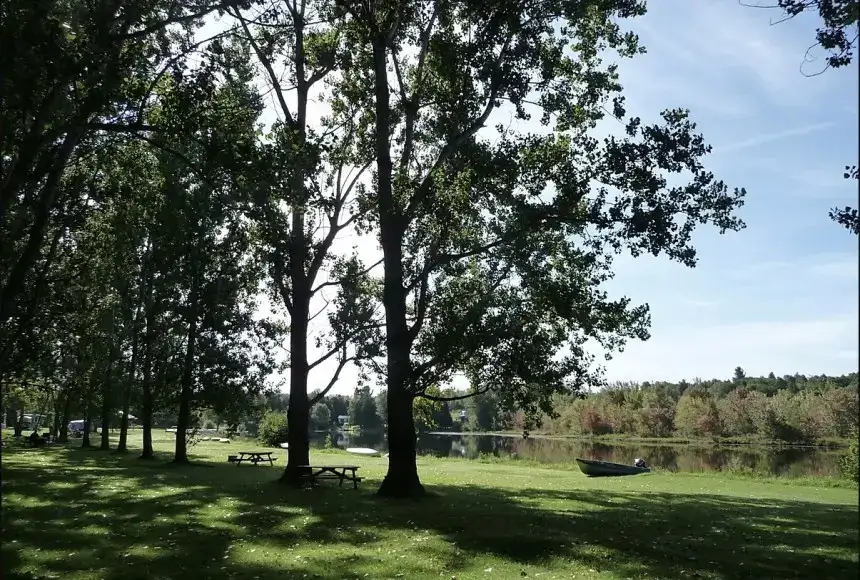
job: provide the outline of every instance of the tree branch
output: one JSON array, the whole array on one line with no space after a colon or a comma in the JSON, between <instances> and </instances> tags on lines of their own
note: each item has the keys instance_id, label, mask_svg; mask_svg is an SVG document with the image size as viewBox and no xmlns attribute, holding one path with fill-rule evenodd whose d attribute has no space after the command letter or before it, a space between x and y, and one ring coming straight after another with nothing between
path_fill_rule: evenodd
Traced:
<instances>
[{"instance_id":1,"label":"tree branch","mask_svg":"<svg viewBox=\"0 0 860 580\"><path fill-rule=\"evenodd\" d=\"M333 281L329 281L322 283L311 291L313 294L325 287L332 286L338 286L346 284L349 281L360 277L367 274L382 263L384 259L380 259L371 265L367 267L353 276L343 278Z\"/></svg>"},{"instance_id":2,"label":"tree branch","mask_svg":"<svg viewBox=\"0 0 860 580\"><path fill-rule=\"evenodd\" d=\"M321 364L347 345L355 336L365 331L384 327L384 323L375 323L377 324L365 325L354 330L345 337L338 341L336 345L324 355L312 363L308 365L308 370L310 370Z\"/></svg>"},{"instance_id":3,"label":"tree branch","mask_svg":"<svg viewBox=\"0 0 860 580\"><path fill-rule=\"evenodd\" d=\"M333 387L336 383L342 370L348 362L354 361L356 357L346 357L346 347L344 344L343 353L344 356L338 361L338 366L326 387L323 389L309 401L309 407L312 406L321 400Z\"/></svg>"},{"instance_id":4,"label":"tree branch","mask_svg":"<svg viewBox=\"0 0 860 580\"><path fill-rule=\"evenodd\" d=\"M511 32L505 41L493 66L492 79L486 103L483 112L469 124L466 129L453 137L444 145L432 167L427 172L422 182L407 207L404 216L414 216L416 208L424 203L429 196L432 188L435 172L457 152L461 146L479 130L480 130L495 108L502 85L502 79L500 72L502 62L515 35Z\"/></svg>"},{"instance_id":5,"label":"tree branch","mask_svg":"<svg viewBox=\"0 0 860 580\"><path fill-rule=\"evenodd\" d=\"M447 402L467 399L478 395L487 393L490 389L490 386L482 390L476 390L463 395L448 397L441 397L425 394L427 393L419 393L414 396L437 402Z\"/></svg>"},{"instance_id":6,"label":"tree branch","mask_svg":"<svg viewBox=\"0 0 860 580\"><path fill-rule=\"evenodd\" d=\"M223 2L223 3L209 7L199 12L177 17L171 14L164 20L150 25L140 30L133 32L127 32L123 34L115 35L114 38L120 40L130 40L144 37L175 24L180 24L192 21L203 17L217 10L233 5L236 2L228 1Z\"/></svg>"},{"instance_id":7,"label":"tree branch","mask_svg":"<svg viewBox=\"0 0 860 580\"><path fill-rule=\"evenodd\" d=\"M231 13L239 22L249 42L268 75L280 106L285 117L286 124L291 127L295 127L295 120L292 115L288 106L277 76L270 60L263 52L261 48L252 35L245 19L241 15L238 9L235 9L235 13Z\"/></svg>"}]
</instances>

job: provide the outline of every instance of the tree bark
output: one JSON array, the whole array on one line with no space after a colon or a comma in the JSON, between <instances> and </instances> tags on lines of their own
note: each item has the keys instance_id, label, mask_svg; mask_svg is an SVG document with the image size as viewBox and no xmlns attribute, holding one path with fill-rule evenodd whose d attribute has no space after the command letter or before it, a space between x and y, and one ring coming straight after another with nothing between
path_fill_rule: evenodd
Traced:
<instances>
[{"instance_id":1,"label":"tree bark","mask_svg":"<svg viewBox=\"0 0 860 580\"><path fill-rule=\"evenodd\" d=\"M53 421L51 432L52 437L56 440L59 436L60 432L61 417L67 396L62 390L54 400Z\"/></svg>"},{"instance_id":2,"label":"tree bark","mask_svg":"<svg viewBox=\"0 0 860 580\"><path fill-rule=\"evenodd\" d=\"M155 456L152 444L152 419L154 408L152 385L152 343L154 336L154 311L151 304L152 282L151 277L149 282L147 314L143 348L144 352L143 363L141 420L142 426L143 446L140 459L151 459Z\"/></svg>"},{"instance_id":3,"label":"tree bark","mask_svg":"<svg viewBox=\"0 0 860 580\"><path fill-rule=\"evenodd\" d=\"M173 463L187 463L187 430L190 426L196 347L199 329L198 312L198 302L199 302L197 277L195 273L192 281L188 306L189 313L188 330L186 347L181 384L175 448Z\"/></svg>"},{"instance_id":4,"label":"tree bark","mask_svg":"<svg viewBox=\"0 0 860 580\"><path fill-rule=\"evenodd\" d=\"M87 448L91 447L91 440L90 436L91 426L91 421L90 417L89 410L88 408L84 419L83 436L81 446L83 448Z\"/></svg>"},{"instance_id":5,"label":"tree bark","mask_svg":"<svg viewBox=\"0 0 860 580\"><path fill-rule=\"evenodd\" d=\"M287 466L281 478L282 482L296 486L302 485L304 473L308 470L301 467L309 465L309 415L307 389L308 383L307 340L309 305L309 293L306 284L297 286L294 278L293 285L293 311L291 316L290 337L290 395L287 413L288 425L288 441L289 445Z\"/></svg>"},{"instance_id":6,"label":"tree bark","mask_svg":"<svg viewBox=\"0 0 860 580\"><path fill-rule=\"evenodd\" d=\"M120 434L116 452L124 454L127 450L130 406L132 393L135 385L139 354L140 322L146 295L148 278L146 274L150 266L151 252L151 242L147 241L145 256L140 275L139 295L134 314L131 331L132 349L130 365L127 379L123 390L122 413L120 428Z\"/></svg>"},{"instance_id":7,"label":"tree bark","mask_svg":"<svg viewBox=\"0 0 860 580\"><path fill-rule=\"evenodd\" d=\"M143 380L144 389L143 390L143 399L141 412L142 434L142 451L139 459L154 459L154 451L152 441L152 427L153 405L151 390L148 385L149 385L148 377L145 376ZM145 375L151 374L145 370Z\"/></svg>"},{"instance_id":8,"label":"tree bark","mask_svg":"<svg viewBox=\"0 0 860 580\"><path fill-rule=\"evenodd\" d=\"M21 437L23 431L24 409L22 405L16 400L18 408L15 417L15 421L13 429L14 431L14 437Z\"/></svg>"},{"instance_id":9,"label":"tree bark","mask_svg":"<svg viewBox=\"0 0 860 580\"><path fill-rule=\"evenodd\" d=\"M109 450L110 437L109 433L111 421L112 403L112 380L111 380L114 362L114 358L112 355L108 362L107 367L102 385L101 427L100 450Z\"/></svg>"},{"instance_id":10,"label":"tree bark","mask_svg":"<svg viewBox=\"0 0 860 580\"><path fill-rule=\"evenodd\" d=\"M68 392L64 396L63 411L63 417L59 427L59 434L58 441L64 443L68 443L68 425L71 419L72 403L72 398Z\"/></svg>"},{"instance_id":11,"label":"tree bark","mask_svg":"<svg viewBox=\"0 0 860 580\"><path fill-rule=\"evenodd\" d=\"M376 118L377 198L380 220L380 238L384 256L384 276L383 299L386 323L387 379L389 461L387 473L377 493L384 497L408 498L423 495L425 491L418 477L416 459L416 440L412 407L413 396L409 391L411 339L408 330L406 302L406 292L403 283L402 247L405 221L394 199L392 185L392 164L390 154L390 124L389 85L387 77L387 51L385 35L379 35L373 42Z\"/></svg>"}]
</instances>

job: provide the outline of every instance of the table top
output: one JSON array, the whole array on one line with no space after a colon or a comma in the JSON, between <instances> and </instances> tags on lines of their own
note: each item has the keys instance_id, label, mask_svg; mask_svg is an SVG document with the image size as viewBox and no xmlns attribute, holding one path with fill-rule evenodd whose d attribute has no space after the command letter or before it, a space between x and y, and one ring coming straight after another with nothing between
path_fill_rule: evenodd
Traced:
<instances>
[{"instance_id":1,"label":"table top","mask_svg":"<svg viewBox=\"0 0 860 580\"><path fill-rule=\"evenodd\" d=\"M274 452L268 451L270 452L239 452L240 455L270 455Z\"/></svg>"},{"instance_id":2,"label":"table top","mask_svg":"<svg viewBox=\"0 0 860 580\"><path fill-rule=\"evenodd\" d=\"M360 466L352 465L302 465L304 466L297 466L302 468L321 469L351 469L355 470L360 468Z\"/></svg>"}]
</instances>

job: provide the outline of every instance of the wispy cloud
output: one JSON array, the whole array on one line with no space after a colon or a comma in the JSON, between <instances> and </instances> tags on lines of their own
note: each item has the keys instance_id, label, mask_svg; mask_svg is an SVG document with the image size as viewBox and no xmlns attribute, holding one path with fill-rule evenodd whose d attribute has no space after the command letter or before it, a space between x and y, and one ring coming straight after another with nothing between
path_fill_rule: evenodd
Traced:
<instances>
[{"instance_id":1,"label":"wispy cloud","mask_svg":"<svg viewBox=\"0 0 860 580\"><path fill-rule=\"evenodd\" d=\"M687 299L689 300L684 300L684 304L691 306L695 308L707 308L715 306L719 304L719 302L714 300L703 300Z\"/></svg>"},{"instance_id":2,"label":"wispy cloud","mask_svg":"<svg viewBox=\"0 0 860 580\"><path fill-rule=\"evenodd\" d=\"M731 152L756 147L762 145L795 137L803 136L829 128L834 127L836 124L832 122L823 122L797 127L778 132L770 133L765 133L724 146L714 146L714 154Z\"/></svg>"},{"instance_id":3,"label":"wispy cloud","mask_svg":"<svg viewBox=\"0 0 860 580\"><path fill-rule=\"evenodd\" d=\"M772 371L778 374L799 372L837 374L856 370L858 361L857 312L840 317L814 320L762 321L702 327L684 327L655 331L651 341L631 343L627 349L606 364L608 378L615 380L677 380L681 379L729 377L734 367L740 365L751 375L761 375Z\"/></svg>"},{"instance_id":4,"label":"wispy cloud","mask_svg":"<svg viewBox=\"0 0 860 580\"><path fill-rule=\"evenodd\" d=\"M860 278L860 264L857 256L846 256L845 258L826 261L812 265L806 270L810 275L819 279L824 278L851 281L858 281Z\"/></svg>"},{"instance_id":5,"label":"wispy cloud","mask_svg":"<svg viewBox=\"0 0 860 580\"><path fill-rule=\"evenodd\" d=\"M812 254L795 260L770 260L753 263L733 271L731 277L739 279L750 279L758 281L765 277L771 277L783 275L797 276L799 274L818 278L857 279L860 266L857 253L837 253Z\"/></svg>"}]
</instances>

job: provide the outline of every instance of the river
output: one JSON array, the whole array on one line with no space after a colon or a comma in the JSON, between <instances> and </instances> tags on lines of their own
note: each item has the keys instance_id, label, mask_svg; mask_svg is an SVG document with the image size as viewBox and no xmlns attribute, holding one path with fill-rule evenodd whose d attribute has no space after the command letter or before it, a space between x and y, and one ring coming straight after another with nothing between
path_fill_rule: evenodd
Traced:
<instances>
[{"instance_id":1,"label":"river","mask_svg":"<svg viewBox=\"0 0 860 580\"><path fill-rule=\"evenodd\" d=\"M789 477L838 475L840 452L816 447L775 447L742 445L724 446L649 444L624 442L600 443L583 440L512 436L477 434L419 434L418 451L420 455L474 459L482 455L515 458L546 463L571 463L578 457L630 464L639 456L653 467L674 472L694 472L732 470ZM356 434L332 433L332 444L339 448L354 447L369 447L385 452L387 448L387 441L382 433L364 433ZM318 432L312 439L312 445L319 447L324 445L326 435Z\"/></svg>"}]
</instances>

